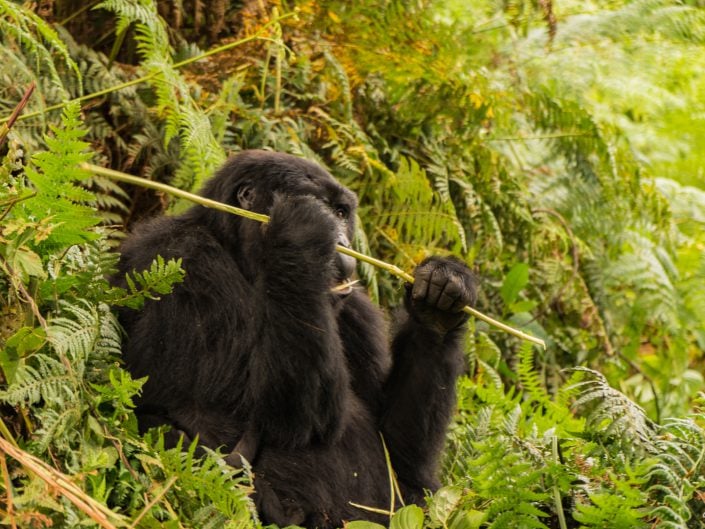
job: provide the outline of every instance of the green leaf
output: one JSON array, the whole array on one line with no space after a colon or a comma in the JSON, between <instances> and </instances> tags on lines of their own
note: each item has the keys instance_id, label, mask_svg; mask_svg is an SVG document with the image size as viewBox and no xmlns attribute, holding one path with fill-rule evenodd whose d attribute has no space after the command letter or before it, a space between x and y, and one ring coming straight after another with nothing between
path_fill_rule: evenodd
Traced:
<instances>
[{"instance_id":1,"label":"green leaf","mask_svg":"<svg viewBox=\"0 0 705 529\"><path fill-rule=\"evenodd\" d=\"M43 269L41 259L39 255L33 251L25 247L20 247L12 256L12 265L14 269L20 272L21 276L25 279L31 276L42 278L46 277L46 274Z\"/></svg>"},{"instance_id":2,"label":"green leaf","mask_svg":"<svg viewBox=\"0 0 705 529\"><path fill-rule=\"evenodd\" d=\"M447 486L440 489L434 494L429 503L428 514L433 524L447 526L449 520L460 502L462 496L462 492L460 488L451 486Z\"/></svg>"},{"instance_id":3,"label":"green leaf","mask_svg":"<svg viewBox=\"0 0 705 529\"><path fill-rule=\"evenodd\" d=\"M41 328L34 328L25 326L21 328L13 335L6 340L6 347L15 349L20 356L24 356L28 352L32 352L38 350L44 343L46 339L46 332Z\"/></svg>"},{"instance_id":4,"label":"green leaf","mask_svg":"<svg viewBox=\"0 0 705 529\"><path fill-rule=\"evenodd\" d=\"M408 505L398 510L392 517L390 525L390 529L423 529L424 514L422 509L416 505Z\"/></svg>"},{"instance_id":5,"label":"green leaf","mask_svg":"<svg viewBox=\"0 0 705 529\"><path fill-rule=\"evenodd\" d=\"M353 521L345 524L345 529L386 529L385 527L379 524L367 521L361 520L356 520L358 521Z\"/></svg>"},{"instance_id":6,"label":"green leaf","mask_svg":"<svg viewBox=\"0 0 705 529\"><path fill-rule=\"evenodd\" d=\"M0 349L0 367L2 370L3 375L7 383L10 384L14 383L17 370L19 366L20 359L16 351L8 347Z\"/></svg>"},{"instance_id":7,"label":"green leaf","mask_svg":"<svg viewBox=\"0 0 705 529\"><path fill-rule=\"evenodd\" d=\"M516 300L518 295L528 282L529 278L529 266L525 263L516 263L511 269L506 276L504 281L500 289L500 294L504 302L505 306L509 307Z\"/></svg>"},{"instance_id":8,"label":"green leaf","mask_svg":"<svg viewBox=\"0 0 705 529\"><path fill-rule=\"evenodd\" d=\"M473 509L473 510L464 511L459 511L452 519L449 529L479 529L481 525L485 520L485 513Z\"/></svg>"},{"instance_id":9,"label":"green leaf","mask_svg":"<svg viewBox=\"0 0 705 529\"><path fill-rule=\"evenodd\" d=\"M536 307L538 303L533 300L523 300L515 303L512 303L509 307L510 312L515 313L520 313L524 312L528 313Z\"/></svg>"}]
</instances>

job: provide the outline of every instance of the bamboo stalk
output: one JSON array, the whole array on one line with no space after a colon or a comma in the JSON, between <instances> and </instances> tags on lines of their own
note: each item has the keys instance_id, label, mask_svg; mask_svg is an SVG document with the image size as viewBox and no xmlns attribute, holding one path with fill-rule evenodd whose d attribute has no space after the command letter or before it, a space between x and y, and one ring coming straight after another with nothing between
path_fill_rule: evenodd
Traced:
<instances>
[{"instance_id":1,"label":"bamboo stalk","mask_svg":"<svg viewBox=\"0 0 705 529\"><path fill-rule=\"evenodd\" d=\"M165 184L134 176L118 171L82 162L81 169L115 180L163 192L192 202L206 207L237 215L265 223L269 220L268 216L256 213L206 198ZM384 270L410 283L414 282L414 277L394 265L366 255L345 247L336 245L337 251ZM531 342L546 348L545 342L539 338L530 335L485 315L472 307L466 306L462 309L466 313L518 338Z\"/></svg>"}]
</instances>

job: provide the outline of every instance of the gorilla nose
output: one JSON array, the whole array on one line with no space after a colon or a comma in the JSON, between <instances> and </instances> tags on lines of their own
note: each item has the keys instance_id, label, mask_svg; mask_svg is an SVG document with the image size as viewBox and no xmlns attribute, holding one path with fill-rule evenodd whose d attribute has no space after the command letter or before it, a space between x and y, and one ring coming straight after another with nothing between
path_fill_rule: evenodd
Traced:
<instances>
[{"instance_id":1,"label":"gorilla nose","mask_svg":"<svg viewBox=\"0 0 705 529\"><path fill-rule=\"evenodd\" d=\"M344 253L337 252L335 265L340 279L343 280L350 278L353 274L355 270L356 264L356 259Z\"/></svg>"},{"instance_id":2,"label":"gorilla nose","mask_svg":"<svg viewBox=\"0 0 705 529\"><path fill-rule=\"evenodd\" d=\"M335 264L339 280L345 280L351 277L355 271L356 263L356 259L346 254L340 252L336 252L336 257ZM338 236L337 244L346 248L350 248L350 243L346 234L342 229Z\"/></svg>"}]
</instances>

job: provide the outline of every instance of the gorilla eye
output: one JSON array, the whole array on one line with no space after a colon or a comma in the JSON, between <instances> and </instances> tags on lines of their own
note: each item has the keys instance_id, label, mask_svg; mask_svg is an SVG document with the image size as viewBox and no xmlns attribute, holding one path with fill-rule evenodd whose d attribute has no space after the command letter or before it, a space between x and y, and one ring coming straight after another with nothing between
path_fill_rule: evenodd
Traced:
<instances>
[{"instance_id":1,"label":"gorilla eye","mask_svg":"<svg viewBox=\"0 0 705 529\"><path fill-rule=\"evenodd\" d=\"M335 206L334 211L335 215L340 219L347 219L348 217L349 211L348 213L348 208L344 206Z\"/></svg>"}]
</instances>

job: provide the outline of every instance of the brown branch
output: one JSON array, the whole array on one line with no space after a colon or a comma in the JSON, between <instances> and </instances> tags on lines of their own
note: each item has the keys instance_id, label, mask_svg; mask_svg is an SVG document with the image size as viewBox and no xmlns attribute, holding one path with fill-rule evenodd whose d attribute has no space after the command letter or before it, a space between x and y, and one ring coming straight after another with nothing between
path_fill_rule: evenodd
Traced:
<instances>
[{"instance_id":1,"label":"brown branch","mask_svg":"<svg viewBox=\"0 0 705 529\"><path fill-rule=\"evenodd\" d=\"M35 81L32 81L25 91L24 95L8 119L7 122L0 125L0 146L2 146L5 141L10 129L12 127L22 111L27 104L36 86Z\"/></svg>"}]
</instances>

